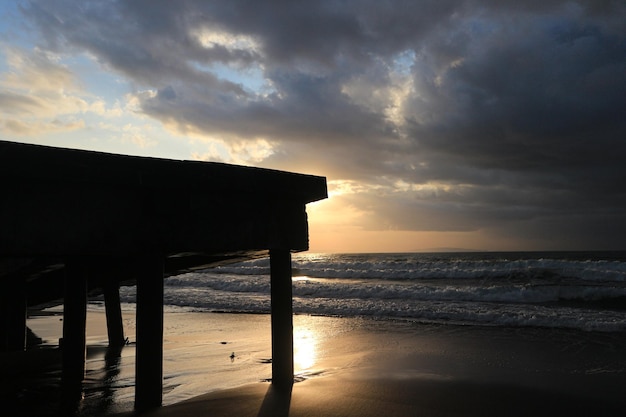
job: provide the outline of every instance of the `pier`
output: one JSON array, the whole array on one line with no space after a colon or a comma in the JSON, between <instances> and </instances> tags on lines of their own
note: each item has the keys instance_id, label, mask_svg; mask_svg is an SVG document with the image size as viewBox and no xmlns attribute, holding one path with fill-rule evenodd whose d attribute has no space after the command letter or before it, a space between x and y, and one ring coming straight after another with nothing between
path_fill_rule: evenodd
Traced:
<instances>
[{"instance_id":1,"label":"pier","mask_svg":"<svg viewBox=\"0 0 626 417\"><path fill-rule=\"evenodd\" d=\"M163 322L163 283L168 276L254 258L269 257L271 266L272 382L276 387L290 387L293 382L293 339L291 281L291 253L308 250L307 204L327 197L326 179L322 177L218 163L139 157L0 141L0 271L1 297L0 350L26 350L26 321L28 308L63 304L62 371L63 392L69 404L79 395L85 370L85 332L87 299L101 294L105 301L109 346L121 347L125 340L121 317L119 287L127 285L137 285L135 407L139 412L160 406L162 402Z\"/></svg>"}]
</instances>

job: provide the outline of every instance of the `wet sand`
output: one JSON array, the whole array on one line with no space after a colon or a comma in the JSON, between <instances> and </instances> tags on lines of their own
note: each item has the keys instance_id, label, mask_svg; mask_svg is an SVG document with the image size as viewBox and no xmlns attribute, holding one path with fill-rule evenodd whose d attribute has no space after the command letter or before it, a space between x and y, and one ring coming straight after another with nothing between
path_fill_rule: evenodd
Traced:
<instances>
[{"instance_id":1,"label":"wet sand","mask_svg":"<svg viewBox=\"0 0 626 417\"><path fill-rule=\"evenodd\" d=\"M626 335L543 329L483 328L350 318L294 316L296 382L290 392L276 392L268 381L271 377L269 315L167 312L165 318L163 407L144 415L155 416L395 416L613 416L626 414ZM58 389L60 355L56 346L62 324L57 315L29 319L29 326L44 342L45 347L1 355L3 404L19 410L14 415L55 415L55 393ZM133 415L134 377L134 344L128 344L119 355L107 355L104 313L89 311L87 324L88 350L84 400L78 416ZM134 314L126 311L124 318L126 337L134 341Z\"/></svg>"}]
</instances>

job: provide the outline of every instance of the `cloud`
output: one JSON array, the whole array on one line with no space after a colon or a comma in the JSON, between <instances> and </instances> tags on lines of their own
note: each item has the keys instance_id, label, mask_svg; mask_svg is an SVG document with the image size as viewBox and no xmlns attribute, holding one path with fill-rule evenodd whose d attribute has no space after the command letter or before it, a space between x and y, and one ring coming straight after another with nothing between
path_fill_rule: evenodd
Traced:
<instances>
[{"instance_id":1,"label":"cloud","mask_svg":"<svg viewBox=\"0 0 626 417\"><path fill-rule=\"evenodd\" d=\"M39 48L35 48L29 52L22 49L12 48L4 48L3 52L6 58L7 64L11 70L4 74L2 82L3 86L9 86L16 89L35 91L39 93L48 93L64 89L69 89L73 90L77 89L74 76L70 70L59 63L59 57L48 51Z\"/></svg>"},{"instance_id":2,"label":"cloud","mask_svg":"<svg viewBox=\"0 0 626 417\"><path fill-rule=\"evenodd\" d=\"M8 70L0 76L0 131L12 136L33 137L45 134L75 131L87 126L82 117L88 113L95 113L104 116L116 115L116 109L107 109L104 101L92 97L83 90L75 74L61 62L60 58L51 52L38 48L30 50L6 47L2 51L5 57Z\"/></svg>"},{"instance_id":3,"label":"cloud","mask_svg":"<svg viewBox=\"0 0 626 417\"><path fill-rule=\"evenodd\" d=\"M361 228L434 231L483 231L497 237L515 235L558 240L561 244L584 246L593 230L604 235L592 239L597 246L624 245L617 232L626 230L625 204L626 102L626 5L611 1L345 1L285 2L213 1L150 1L114 2L57 0L28 2L22 13L39 30L46 53L88 53L104 67L128 79L137 89L131 93L138 112L160 121L173 132L207 138L206 155L296 171L311 169L334 180L358 182L361 188L334 197L367 215L350 217ZM0 97L23 109L38 104L10 94ZM259 79L253 87L250 73Z\"/></svg>"},{"instance_id":4,"label":"cloud","mask_svg":"<svg viewBox=\"0 0 626 417\"><path fill-rule=\"evenodd\" d=\"M85 124L83 120L67 121L63 121L55 119L49 122L36 121L34 122L25 122L19 119L2 118L0 121L0 131L1 131L10 135L21 136L36 136L45 133L50 134L48 133L68 132L84 128Z\"/></svg>"}]
</instances>

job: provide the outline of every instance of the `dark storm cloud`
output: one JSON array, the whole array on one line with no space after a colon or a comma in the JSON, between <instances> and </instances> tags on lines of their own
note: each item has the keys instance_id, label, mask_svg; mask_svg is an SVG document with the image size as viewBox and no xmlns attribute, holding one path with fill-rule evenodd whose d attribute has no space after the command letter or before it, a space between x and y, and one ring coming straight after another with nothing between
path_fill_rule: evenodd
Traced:
<instances>
[{"instance_id":1,"label":"dark storm cloud","mask_svg":"<svg viewBox=\"0 0 626 417\"><path fill-rule=\"evenodd\" d=\"M403 230L487 230L496 235L526 236L531 241L544 238L556 247L625 247L626 151L626 5L621 1L465 1L236 1L220 2L198 1L30 1L23 14L40 29L47 49L90 52L102 65L128 77L139 88L158 92L140 94L141 111L170 125L241 140L265 137L278 146L264 165L291 169L316 164L331 179L363 181L377 190L349 196L348 203L372 213L364 226L373 229L384 227ZM268 82L263 94L220 77L212 68L217 62L242 71L256 69ZM201 31L234 35L233 42L202 43Z\"/></svg>"},{"instance_id":2,"label":"dark storm cloud","mask_svg":"<svg viewBox=\"0 0 626 417\"><path fill-rule=\"evenodd\" d=\"M626 151L624 112L626 108L626 47L623 27L613 31L606 30L614 16L604 15L599 22L575 12L570 15L564 12L553 15L521 15L489 16L489 24L474 33L463 30L463 37L452 32L448 41L443 35L427 45L424 56L435 61L443 51L451 57L464 60L458 65L447 68L435 85L427 74L433 64L424 62L425 72L416 71L424 96L414 104L415 118L411 123L411 137L417 138L418 150L431 167L420 174L452 183L472 183L477 189L456 201L461 203L459 216L447 216L458 219L479 208L465 223L484 229L509 223L508 229L532 230L554 236L576 235L574 246L586 238L590 223L597 227L593 235L594 245L604 239L605 245L623 247L624 217L622 207L626 201L625 186L626 173L623 162ZM510 198L501 199L501 186L513 191ZM430 113L423 117L420 108ZM579 229L579 235L570 231Z\"/></svg>"}]
</instances>

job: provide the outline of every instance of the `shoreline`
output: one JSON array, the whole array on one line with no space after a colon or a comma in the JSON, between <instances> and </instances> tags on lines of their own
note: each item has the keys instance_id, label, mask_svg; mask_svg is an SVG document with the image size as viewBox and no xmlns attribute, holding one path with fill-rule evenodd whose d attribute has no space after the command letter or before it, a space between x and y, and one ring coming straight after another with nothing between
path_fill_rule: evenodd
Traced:
<instances>
[{"instance_id":1,"label":"shoreline","mask_svg":"<svg viewBox=\"0 0 626 417\"><path fill-rule=\"evenodd\" d=\"M420 410L429 410L426 415L575 415L576 410L593 411L592 415L613 415L626 410L626 333L589 333L576 330L429 325L400 320L394 321L358 318L294 315L294 355L296 379L288 404L289 415L414 415ZM164 319L164 406L153 415L181 415L182 410L197 408L195 415L272 415L268 410L284 412L285 404L266 381L271 377L270 315L191 312L166 312ZM85 417L109 415L132 415L134 395L134 344L126 345L118 357L107 358L105 313L90 309L88 313L85 399L79 415ZM4 403L17 401L8 395L20 382L37 395L37 385L54 389L54 361L61 359L54 345L63 329L57 313L32 315L28 322L34 333L44 339L44 345L15 356L22 357L30 370L23 376L18 361L11 359L12 354L2 354ZM123 312L125 336L134 342L134 312ZM46 365L49 369L28 381L30 371L34 372ZM451 403L451 398L463 405L464 414ZM18 399L18 403L29 416L28 405Z\"/></svg>"}]
</instances>

